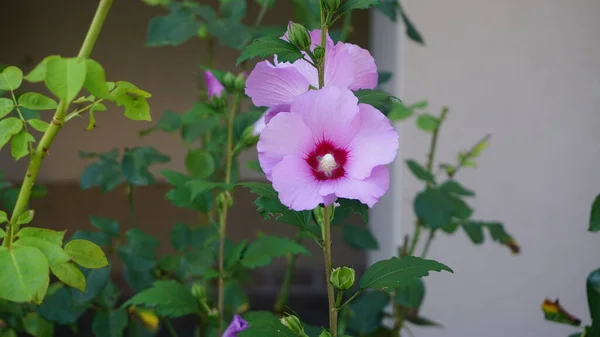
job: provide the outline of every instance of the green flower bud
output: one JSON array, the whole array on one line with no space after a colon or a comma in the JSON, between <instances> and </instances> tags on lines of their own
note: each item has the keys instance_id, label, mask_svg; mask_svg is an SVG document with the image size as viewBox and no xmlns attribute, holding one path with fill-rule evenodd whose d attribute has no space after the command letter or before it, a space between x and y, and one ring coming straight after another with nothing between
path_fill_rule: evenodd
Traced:
<instances>
[{"instance_id":1,"label":"green flower bud","mask_svg":"<svg viewBox=\"0 0 600 337\"><path fill-rule=\"evenodd\" d=\"M246 147L252 147L257 144L257 143L259 139L259 135L255 133L254 129L254 125L251 125L246 128L242 134L240 142Z\"/></svg>"},{"instance_id":2,"label":"green flower bud","mask_svg":"<svg viewBox=\"0 0 600 337\"><path fill-rule=\"evenodd\" d=\"M223 85L228 89L234 88L235 86L235 75L230 72L228 72L224 75L223 80Z\"/></svg>"},{"instance_id":3,"label":"green flower bud","mask_svg":"<svg viewBox=\"0 0 600 337\"><path fill-rule=\"evenodd\" d=\"M328 331L324 329L320 334L319 337L332 337L332 336Z\"/></svg>"},{"instance_id":4,"label":"green flower bud","mask_svg":"<svg viewBox=\"0 0 600 337\"><path fill-rule=\"evenodd\" d=\"M200 302L204 301L206 298L206 289L202 284L198 283L194 283L192 287L191 291L194 297Z\"/></svg>"},{"instance_id":5,"label":"green flower bud","mask_svg":"<svg viewBox=\"0 0 600 337\"><path fill-rule=\"evenodd\" d=\"M216 201L217 207L222 208L223 206L230 207L233 205L233 199L229 191L224 191L217 196Z\"/></svg>"},{"instance_id":6,"label":"green flower bud","mask_svg":"<svg viewBox=\"0 0 600 337\"><path fill-rule=\"evenodd\" d=\"M340 290L346 290L351 289L355 281L355 270L351 268L343 266L345 267L341 267L335 268L332 272L330 279L331 284L336 288Z\"/></svg>"},{"instance_id":7,"label":"green flower bud","mask_svg":"<svg viewBox=\"0 0 600 337\"><path fill-rule=\"evenodd\" d=\"M325 50L322 46L318 46L314 49L314 53L313 51L315 57L318 61L323 59L325 55Z\"/></svg>"},{"instance_id":8,"label":"green flower bud","mask_svg":"<svg viewBox=\"0 0 600 337\"><path fill-rule=\"evenodd\" d=\"M323 0L324 6L326 11L331 12L335 12L340 7L341 1L342 0Z\"/></svg>"},{"instance_id":9,"label":"green flower bud","mask_svg":"<svg viewBox=\"0 0 600 337\"><path fill-rule=\"evenodd\" d=\"M280 320L282 324L288 328L299 337L303 337L307 336L305 332L304 331L303 325L299 318L297 316L293 315L289 315L289 316L282 317Z\"/></svg>"},{"instance_id":10,"label":"green flower bud","mask_svg":"<svg viewBox=\"0 0 600 337\"><path fill-rule=\"evenodd\" d=\"M235 79L234 84L235 89L239 91L244 91L246 84L246 80L245 75L244 73L240 73Z\"/></svg>"},{"instance_id":11,"label":"green flower bud","mask_svg":"<svg viewBox=\"0 0 600 337\"><path fill-rule=\"evenodd\" d=\"M301 50L309 50L311 46L311 38L309 33L307 29L302 25L294 22L290 22L288 29L288 33L289 41Z\"/></svg>"},{"instance_id":12,"label":"green flower bud","mask_svg":"<svg viewBox=\"0 0 600 337\"><path fill-rule=\"evenodd\" d=\"M208 37L208 33L207 26L204 24L202 24L202 25L198 31L197 33L198 37L202 39L206 39Z\"/></svg>"}]
</instances>

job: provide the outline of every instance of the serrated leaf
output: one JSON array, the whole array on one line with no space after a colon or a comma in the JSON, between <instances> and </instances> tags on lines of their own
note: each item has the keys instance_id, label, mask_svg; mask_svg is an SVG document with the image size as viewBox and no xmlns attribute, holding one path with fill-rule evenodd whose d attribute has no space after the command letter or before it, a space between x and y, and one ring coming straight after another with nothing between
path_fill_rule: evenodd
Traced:
<instances>
[{"instance_id":1,"label":"serrated leaf","mask_svg":"<svg viewBox=\"0 0 600 337\"><path fill-rule=\"evenodd\" d=\"M32 110L52 110L56 109L58 105L56 101L51 98L41 94L33 92L29 92L19 96L18 101L19 105Z\"/></svg>"},{"instance_id":2,"label":"serrated leaf","mask_svg":"<svg viewBox=\"0 0 600 337\"><path fill-rule=\"evenodd\" d=\"M46 122L42 120L33 118L34 119L31 119L27 120L27 122L31 127L40 132L46 132L49 127L49 124Z\"/></svg>"},{"instance_id":3,"label":"serrated leaf","mask_svg":"<svg viewBox=\"0 0 600 337\"><path fill-rule=\"evenodd\" d=\"M414 176L423 181L430 183L435 184L435 178L432 173L428 171L418 163L416 161L412 160L407 160L406 162L407 166L413 174Z\"/></svg>"},{"instance_id":4,"label":"serrated leaf","mask_svg":"<svg viewBox=\"0 0 600 337\"><path fill-rule=\"evenodd\" d=\"M347 0L337 11L341 14L349 10L358 9L367 9L371 7L371 6L378 5L380 0Z\"/></svg>"},{"instance_id":5,"label":"serrated leaf","mask_svg":"<svg viewBox=\"0 0 600 337\"><path fill-rule=\"evenodd\" d=\"M95 269L104 267L108 265L108 262L104 253L99 246L89 241L83 240L72 240L67 243L64 248L66 252L70 255L74 262L86 268Z\"/></svg>"},{"instance_id":6,"label":"serrated leaf","mask_svg":"<svg viewBox=\"0 0 600 337\"><path fill-rule=\"evenodd\" d=\"M277 55L279 62L288 62L292 63L303 57L302 53L297 47L290 43L279 38L265 36L255 40L244 49L237 61L237 65L244 61L257 57L264 59L273 55Z\"/></svg>"},{"instance_id":7,"label":"serrated leaf","mask_svg":"<svg viewBox=\"0 0 600 337\"><path fill-rule=\"evenodd\" d=\"M264 266L270 263L273 258L280 257L290 254L297 254L310 255L308 251L301 245L286 238L265 235L260 237L249 245L241 261L241 264L246 267L251 269Z\"/></svg>"},{"instance_id":8,"label":"serrated leaf","mask_svg":"<svg viewBox=\"0 0 600 337\"><path fill-rule=\"evenodd\" d=\"M15 106L13 100L8 98L2 97L0 99L0 118L2 118L9 114L11 112L12 112Z\"/></svg>"},{"instance_id":9,"label":"serrated leaf","mask_svg":"<svg viewBox=\"0 0 600 337\"><path fill-rule=\"evenodd\" d=\"M49 90L60 99L70 102L76 97L83 87L86 75L86 59L82 58L52 58L47 61L46 70L45 83Z\"/></svg>"},{"instance_id":10,"label":"serrated leaf","mask_svg":"<svg viewBox=\"0 0 600 337\"><path fill-rule=\"evenodd\" d=\"M347 244L353 248L363 250L378 250L378 244L376 239L368 227L361 227L349 225L343 226L343 236L344 240Z\"/></svg>"},{"instance_id":11,"label":"serrated leaf","mask_svg":"<svg viewBox=\"0 0 600 337\"><path fill-rule=\"evenodd\" d=\"M154 184L156 181L149 169L150 166L155 164L166 163L170 161L170 157L158 151L152 147L148 146L146 147L138 147L128 150L123 157L121 165L123 174L128 182L133 185L145 186Z\"/></svg>"},{"instance_id":12,"label":"serrated leaf","mask_svg":"<svg viewBox=\"0 0 600 337\"><path fill-rule=\"evenodd\" d=\"M21 84L23 79L23 75L22 71L18 68L13 66L9 66L3 70L0 74L0 90L14 91L19 88Z\"/></svg>"},{"instance_id":13,"label":"serrated leaf","mask_svg":"<svg viewBox=\"0 0 600 337\"><path fill-rule=\"evenodd\" d=\"M0 274L0 298L6 300L19 303L30 302L34 300L38 294L38 290L49 284L49 266L46 258L42 252L38 249L33 247L24 247L14 246L9 249L5 247L0 247L0 264L3 268Z\"/></svg>"},{"instance_id":14,"label":"serrated leaf","mask_svg":"<svg viewBox=\"0 0 600 337\"><path fill-rule=\"evenodd\" d=\"M106 99L112 99L106 82L105 71L103 67L99 63L94 60L90 59L86 59L86 64L87 70L85 79L84 84L85 89L93 95L99 98Z\"/></svg>"},{"instance_id":15,"label":"serrated leaf","mask_svg":"<svg viewBox=\"0 0 600 337\"><path fill-rule=\"evenodd\" d=\"M154 267L157 263L156 254L156 248L160 245L157 239L145 233L139 229L129 229L126 233L127 244L121 245L118 249L119 256L128 267L136 271L147 271Z\"/></svg>"},{"instance_id":16,"label":"serrated leaf","mask_svg":"<svg viewBox=\"0 0 600 337\"><path fill-rule=\"evenodd\" d=\"M411 256L407 256L400 259L395 257L388 260L383 260L376 263L367 269L359 281L360 288L364 289L368 288L387 291L392 291L397 288L405 286L416 279L429 275L429 271L440 271L444 270L450 272L454 271L445 265L433 260L428 260Z\"/></svg>"},{"instance_id":17,"label":"serrated leaf","mask_svg":"<svg viewBox=\"0 0 600 337\"><path fill-rule=\"evenodd\" d=\"M61 281L67 285L74 288L84 292L86 288L86 281L85 277L81 271L77 266L72 263L69 262L50 264L50 269L55 276Z\"/></svg>"},{"instance_id":18,"label":"serrated leaf","mask_svg":"<svg viewBox=\"0 0 600 337\"><path fill-rule=\"evenodd\" d=\"M176 317L199 313L199 305L195 298L186 287L173 280L167 281L156 281L151 288L145 290L137 294L126 302L122 307L127 307L133 305L140 305L147 308L154 308L159 316Z\"/></svg>"}]
</instances>

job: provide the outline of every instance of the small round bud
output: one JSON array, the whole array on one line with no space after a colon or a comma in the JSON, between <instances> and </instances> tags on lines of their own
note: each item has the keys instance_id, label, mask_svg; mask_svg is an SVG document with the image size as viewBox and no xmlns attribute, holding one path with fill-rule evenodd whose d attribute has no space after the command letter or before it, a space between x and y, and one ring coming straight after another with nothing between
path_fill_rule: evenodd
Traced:
<instances>
[{"instance_id":1,"label":"small round bud","mask_svg":"<svg viewBox=\"0 0 600 337\"><path fill-rule=\"evenodd\" d=\"M283 317L280 320L282 324L288 328L295 334L300 337L302 337L306 336L302 323L298 317L294 315L291 315Z\"/></svg>"},{"instance_id":2,"label":"small round bud","mask_svg":"<svg viewBox=\"0 0 600 337\"><path fill-rule=\"evenodd\" d=\"M289 41L301 50L309 50L311 46L311 38L309 33L307 29L302 25L294 22L290 22L288 29L288 33Z\"/></svg>"},{"instance_id":3,"label":"small round bud","mask_svg":"<svg viewBox=\"0 0 600 337\"><path fill-rule=\"evenodd\" d=\"M230 72L228 72L224 75L223 80L223 84L226 88L230 89L235 87L235 75Z\"/></svg>"},{"instance_id":4,"label":"small round bud","mask_svg":"<svg viewBox=\"0 0 600 337\"><path fill-rule=\"evenodd\" d=\"M332 272L330 279L331 284L336 288L340 290L346 290L351 289L355 281L355 272L353 268L345 267L341 267L335 268Z\"/></svg>"},{"instance_id":5,"label":"small round bud","mask_svg":"<svg viewBox=\"0 0 600 337\"><path fill-rule=\"evenodd\" d=\"M206 39L208 36L208 30L206 25L204 24L202 24L202 25L199 29L197 33L198 37L202 39Z\"/></svg>"},{"instance_id":6,"label":"small round bud","mask_svg":"<svg viewBox=\"0 0 600 337\"><path fill-rule=\"evenodd\" d=\"M321 60L324 58L325 54L325 49L321 46L317 46L314 50L314 55L317 60Z\"/></svg>"},{"instance_id":7,"label":"small round bud","mask_svg":"<svg viewBox=\"0 0 600 337\"><path fill-rule=\"evenodd\" d=\"M332 336L328 331L324 329L320 334L319 337L332 337Z\"/></svg>"},{"instance_id":8,"label":"small round bud","mask_svg":"<svg viewBox=\"0 0 600 337\"><path fill-rule=\"evenodd\" d=\"M191 291L194 297L200 302L206 299L206 289L202 284L198 283L194 283L192 287Z\"/></svg>"},{"instance_id":9,"label":"small round bud","mask_svg":"<svg viewBox=\"0 0 600 337\"><path fill-rule=\"evenodd\" d=\"M235 89L239 91L244 91L246 84L246 80L245 75L244 73L240 73L235 79L234 84Z\"/></svg>"},{"instance_id":10,"label":"small round bud","mask_svg":"<svg viewBox=\"0 0 600 337\"><path fill-rule=\"evenodd\" d=\"M323 0L324 6L326 11L331 12L335 12L340 7L341 1L342 0Z\"/></svg>"},{"instance_id":11,"label":"small round bud","mask_svg":"<svg viewBox=\"0 0 600 337\"><path fill-rule=\"evenodd\" d=\"M221 208L222 206L231 207L233 204L233 199L229 191L224 191L218 195L216 199L217 207Z\"/></svg>"},{"instance_id":12,"label":"small round bud","mask_svg":"<svg viewBox=\"0 0 600 337\"><path fill-rule=\"evenodd\" d=\"M255 125L251 125L246 128L242 134L240 142L246 147L252 147L257 144L259 140L259 136L260 135L255 132Z\"/></svg>"}]
</instances>

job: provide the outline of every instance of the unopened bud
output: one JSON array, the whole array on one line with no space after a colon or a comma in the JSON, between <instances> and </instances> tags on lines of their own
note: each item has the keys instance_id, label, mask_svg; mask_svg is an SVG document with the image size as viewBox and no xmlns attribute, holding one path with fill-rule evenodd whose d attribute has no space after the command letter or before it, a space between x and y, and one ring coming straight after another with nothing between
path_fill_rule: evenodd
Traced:
<instances>
[{"instance_id":1,"label":"unopened bud","mask_svg":"<svg viewBox=\"0 0 600 337\"><path fill-rule=\"evenodd\" d=\"M289 316L282 317L280 320L282 324L288 328L295 334L300 337L304 337L308 335L304 332L303 324L297 316L293 315L289 315Z\"/></svg>"},{"instance_id":2,"label":"unopened bud","mask_svg":"<svg viewBox=\"0 0 600 337\"><path fill-rule=\"evenodd\" d=\"M350 289L354 285L355 279L355 272L353 268L345 267L340 267L333 269L330 279L331 284L337 289L342 290L346 290Z\"/></svg>"},{"instance_id":3,"label":"unopened bud","mask_svg":"<svg viewBox=\"0 0 600 337\"><path fill-rule=\"evenodd\" d=\"M302 25L294 22L290 22L288 29L288 33L289 41L301 50L305 51L310 49L311 45L311 38L309 33L307 29Z\"/></svg>"},{"instance_id":4,"label":"unopened bud","mask_svg":"<svg viewBox=\"0 0 600 337\"><path fill-rule=\"evenodd\" d=\"M208 36L208 30L206 25L204 24L202 24L202 25L199 29L197 33L198 37L202 39L206 39Z\"/></svg>"},{"instance_id":5,"label":"unopened bud","mask_svg":"<svg viewBox=\"0 0 600 337\"><path fill-rule=\"evenodd\" d=\"M246 84L246 80L245 75L244 73L240 73L235 79L234 84L235 89L239 91L244 91Z\"/></svg>"},{"instance_id":6,"label":"unopened bud","mask_svg":"<svg viewBox=\"0 0 600 337\"><path fill-rule=\"evenodd\" d=\"M326 11L331 12L336 12L339 7L341 3L341 0L323 0L324 6Z\"/></svg>"},{"instance_id":7,"label":"unopened bud","mask_svg":"<svg viewBox=\"0 0 600 337\"><path fill-rule=\"evenodd\" d=\"M193 295L199 302L203 301L206 297L206 289L202 284L198 283L194 283L192 287L191 291Z\"/></svg>"},{"instance_id":8,"label":"unopened bud","mask_svg":"<svg viewBox=\"0 0 600 337\"><path fill-rule=\"evenodd\" d=\"M244 147L251 147L257 144L260 135L255 132L255 126L253 125L249 125L243 132L240 140Z\"/></svg>"},{"instance_id":9,"label":"unopened bud","mask_svg":"<svg viewBox=\"0 0 600 337\"><path fill-rule=\"evenodd\" d=\"M318 61L323 59L325 55L325 50L322 46L318 46L314 49L314 53L313 51L315 57Z\"/></svg>"},{"instance_id":10,"label":"unopened bud","mask_svg":"<svg viewBox=\"0 0 600 337\"><path fill-rule=\"evenodd\" d=\"M223 80L223 84L226 88L230 89L235 87L235 75L230 72L228 72L224 75Z\"/></svg>"},{"instance_id":11,"label":"unopened bud","mask_svg":"<svg viewBox=\"0 0 600 337\"><path fill-rule=\"evenodd\" d=\"M217 207L221 208L225 206L229 208L233 205L233 199L229 191L224 191L218 195L216 199Z\"/></svg>"}]
</instances>

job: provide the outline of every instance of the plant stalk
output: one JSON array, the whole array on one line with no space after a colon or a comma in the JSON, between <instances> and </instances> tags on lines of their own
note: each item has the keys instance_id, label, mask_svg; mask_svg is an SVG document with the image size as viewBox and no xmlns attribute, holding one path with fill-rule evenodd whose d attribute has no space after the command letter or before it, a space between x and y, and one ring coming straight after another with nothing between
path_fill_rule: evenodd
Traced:
<instances>
[{"instance_id":1,"label":"plant stalk","mask_svg":"<svg viewBox=\"0 0 600 337\"><path fill-rule=\"evenodd\" d=\"M435 236L435 230L430 230L430 232L423 250L421 254L421 258L425 258L427 255L429 251L431 245Z\"/></svg>"},{"instance_id":2,"label":"plant stalk","mask_svg":"<svg viewBox=\"0 0 600 337\"><path fill-rule=\"evenodd\" d=\"M32 188L34 187L42 162L55 138L63 125L65 116L68 110L69 102L61 100L58 105L52 120L47 130L42 137L37 147L30 155L28 167L14 208L9 223L6 237L3 242L3 246L10 247L19 229L19 225L17 225L17 219L26 209L28 205ZM78 57L88 58L91 54L111 6L114 0L101 0L81 48Z\"/></svg>"},{"instance_id":3,"label":"plant stalk","mask_svg":"<svg viewBox=\"0 0 600 337\"><path fill-rule=\"evenodd\" d=\"M285 270L281 288L275 304L275 314L282 315L289 298L290 290L293 277L293 273L296 265L297 256L292 254L286 254L286 268ZM303 239L299 230L295 240L296 243L300 244Z\"/></svg>"},{"instance_id":4,"label":"plant stalk","mask_svg":"<svg viewBox=\"0 0 600 337\"><path fill-rule=\"evenodd\" d=\"M337 316L338 314L333 286L330 282L333 264L332 265L331 242L331 223L329 207L325 207L324 212L324 225L323 223L324 231L324 247L323 247L325 267L325 278L327 289L329 312L329 326L332 337L337 337Z\"/></svg>"},{"instance_id":5,"label":"plant stalk","mask_svg":"<svg viewBox=\"0 0 600 337\"><path fill-rule=\"evenodd\" d=\"M128 204L130 216L130 224L131 228L137 228L137 215L135 206L134 193L134 185L128 183L127 188L128 200Z\"/></svg>"},{"instance_id":6,"label":"plant stalk","mask_svg":"<svg viewBox=\"0 0 600 337\"><path fill-rule=\"evenodd\" d=\"M221 336L223 329L224 303L224 249L227 225L227 215L230 204L230 195L226 198L228 199L221 202L219 213L219 237L219 268L218 293L219 330L218 335ZM234 120L240 99L240 93L236 93L234 96L227 119L227 134L226 157L226 161L225 184L228 185L231 183L231 177L234 153L233 150L233 128Z\"/></svg>"}]
</instances>

